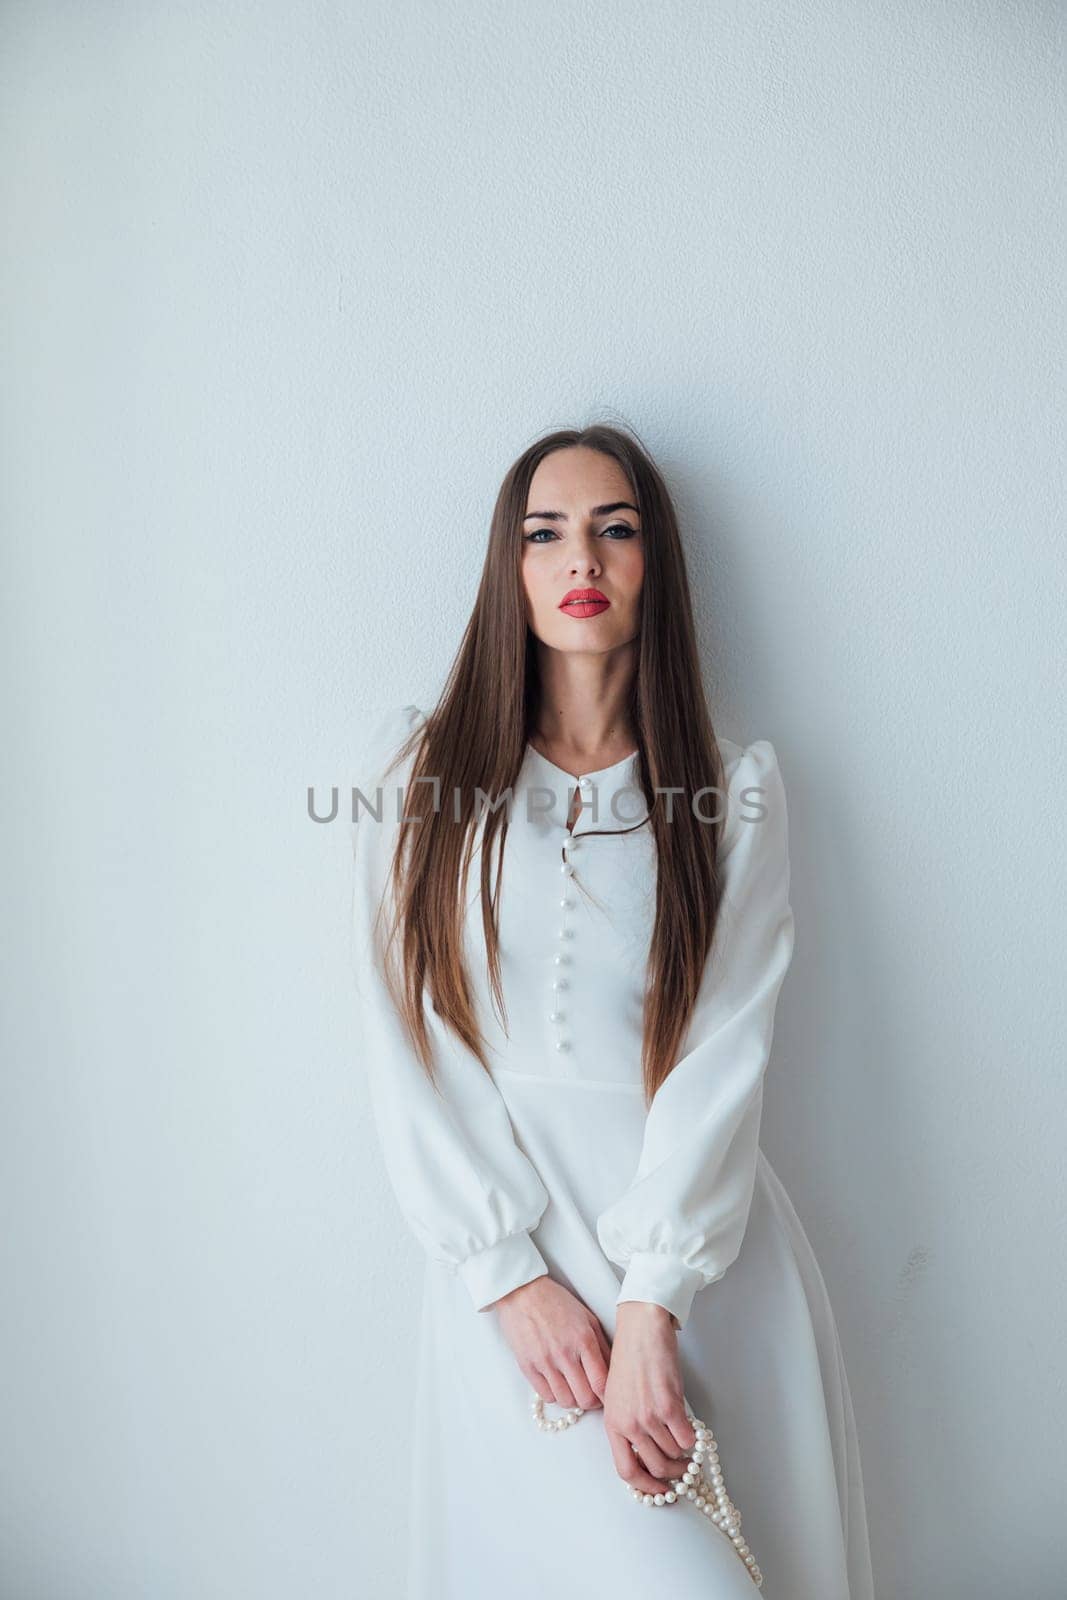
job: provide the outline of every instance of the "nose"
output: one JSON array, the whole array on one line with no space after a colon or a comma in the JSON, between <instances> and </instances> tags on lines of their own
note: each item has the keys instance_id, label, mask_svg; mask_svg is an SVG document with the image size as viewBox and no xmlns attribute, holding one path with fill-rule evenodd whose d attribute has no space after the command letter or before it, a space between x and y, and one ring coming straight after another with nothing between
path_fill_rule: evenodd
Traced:
<instances>
[{"instance_id":1,"label":"nose","mask_svg":"<svg viewBox=\"0 0 1067 1600\"><path fill-rule=\"evenodd\" d=\"M592 542L588 542L576 549L570 562L569 569L574 576L599 574L601 567L595 547Z\"/></svg>"}]
</instances>

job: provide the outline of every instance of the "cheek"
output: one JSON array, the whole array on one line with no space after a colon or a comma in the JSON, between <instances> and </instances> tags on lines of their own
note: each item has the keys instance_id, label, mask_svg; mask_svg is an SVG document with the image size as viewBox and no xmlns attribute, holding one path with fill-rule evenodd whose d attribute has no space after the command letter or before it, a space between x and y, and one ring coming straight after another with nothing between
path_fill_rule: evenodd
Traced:
<instances>
[{"instance_id":1,"label":"cheek","mask_svg":"<svg viewBox=\"0 0 1067 1600\"><path fill-rule=\"evenodd\" d=\"M640 594L644 576L644 551L635 541L628 541L625 546L619 553L619 559L616 569L616 580L621 588L634 599Z\"/></svg>"},{"instance_id":2,"label":"cheek","mask_svg":"<svg viewBox=\"0 0 1067 1600\"><path fill-rule=\"evenodd\" d=\"M548 576L536 559L524 557L521 568L521 572L528 608L532 614L542 613L548 602L548 595L550 586Z\"/></svg>"}]
</instances>

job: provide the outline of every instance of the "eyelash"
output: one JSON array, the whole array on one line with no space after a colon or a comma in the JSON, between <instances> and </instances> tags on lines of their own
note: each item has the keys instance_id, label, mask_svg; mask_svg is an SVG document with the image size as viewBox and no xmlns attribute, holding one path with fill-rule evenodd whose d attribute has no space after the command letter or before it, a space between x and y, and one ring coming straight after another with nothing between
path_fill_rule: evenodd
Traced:
<instances>
[{"instance_id":1,"label":"eyelash","mask_svg":"<svg viewBox=\"0 0 1067 1600\"><path fill-rule=\"evenodd\" d=\"M622 532L628 537L635 537L639 531L626 524L614 524L603 530L601 535L617 531ZM524 534L524 542L545 542L538 539L537 535L544 533L550 534L554 540L559 537L552 528L534 529L531 533Z\"/></svg>"}]
</instances>

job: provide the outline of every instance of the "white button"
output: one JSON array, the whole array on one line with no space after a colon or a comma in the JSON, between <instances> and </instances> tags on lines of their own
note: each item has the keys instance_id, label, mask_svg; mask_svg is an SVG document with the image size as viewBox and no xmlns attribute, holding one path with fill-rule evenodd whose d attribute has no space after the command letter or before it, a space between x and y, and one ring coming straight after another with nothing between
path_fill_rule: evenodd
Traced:
<instances>
[{"instance_id":1,"label":"white button","mask_svg":"<svg viewBox=\"0 0 1067 1600\"><path fill-rule=\"evenodd\" d=\"M568 985L568 980L562 977L558 977L554 979L552 984L553 990L560 991L567 989Z\"/></svg>"},{"instance_id":2,"label":"white button","mask_svg":"<svg viewBox=\"0 0 1067 1600\"><path fill-rule=\"evenodd\" d=\"M566 909L571 907L574 902L566 896L559 901L560 907Z\"/></svg>"},{"instance_id":3,"label":"white button","mask_svg":"<svg viewBox=\"0 0 1067 1600\"><path fill-rule=\"evenodd\" d=\"M566 1051L569 1047L569 1041L565 1039L557 1039L555 1043L555 1047L557 1051Z\"/></svg>"},{"instance_id":4,"label":"white button","mask_svg":"<svg viewBox=\"0 0 1067 1600\"><path fill-rule=\"evenodd\" d=\"M558 937L562 939L572 938L574 936L572 929L565 927L558 928Z\"/></svg>"},{"instance_id":5,"label":"white button","mask_svg":"<svg viewBox=\"0 0 1067 1600\"><path fill-rule=\"evenodd\" d=\"M569 956L563 953L559 953L553 957L554 965L564 965L569 963Z\"/></svg>"},{"instance_id":6,"label":"white button","mask_svg":"<svg viewBox=\"0 0 1067 1600\"><path fill-rule=\"evenodd\" d=\"M565 1014L560 1012L554 1012L550 1014L548 1019L551 1023L556 1024L564 1020Z\"/></svg>"},{"instance_id":7,"label":"white button","mask_svg":"<svg viewBox=\"0 0 1067 1600\"><path fill-rule=\"evenodd\" d=\"M583 789L587 790L591 785L592 781L590 777L586 776L581 776L578 780L579 786Z\"/></svg>"}]
</instances>

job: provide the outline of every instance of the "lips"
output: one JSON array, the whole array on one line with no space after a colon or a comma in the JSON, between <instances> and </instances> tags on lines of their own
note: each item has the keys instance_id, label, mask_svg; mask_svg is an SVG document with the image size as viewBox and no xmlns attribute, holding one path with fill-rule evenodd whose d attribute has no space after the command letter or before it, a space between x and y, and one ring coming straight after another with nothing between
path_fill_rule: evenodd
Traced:
<instances>
[{"instance_id":1,"label":"lips","mask_svg":"<svg viewBox=\"0 0 1067 1600\"><path fill-rule=\"evenodd\" d=\"M595 616L607 609L610 603L600 590L592 588L569 590L560 603L559 609L569 615L579 618Z\"/></svg>"}]
</instances>

